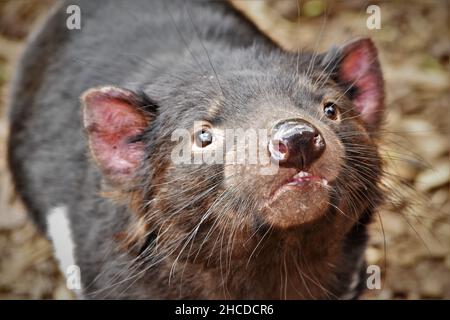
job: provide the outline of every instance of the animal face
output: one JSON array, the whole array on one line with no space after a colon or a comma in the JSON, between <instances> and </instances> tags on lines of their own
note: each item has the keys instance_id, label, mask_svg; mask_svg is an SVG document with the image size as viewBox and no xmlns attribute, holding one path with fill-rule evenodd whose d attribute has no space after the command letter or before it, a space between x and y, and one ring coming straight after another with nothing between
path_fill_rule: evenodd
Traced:
<instances>
[{"instance_id":1,"label":"animal face","mask_svg":"<svg viewBox=\"0 0 450 320\"><path fill-rule=\"evenodd\" d=\"M153 237L152 250L161 252L163 256L174 255L184 259L217 263L226 251L228 257L239 257L252 251L268 234L289 235L304 235L317 229L318 225L333 221L341 236L356 224L363 212L376 203L381 164L376 145L377 131L382 116L383 84L375 47L370 40L361 39L325 53L298 56L293 54L260 52L255 48L235 53L217 53L212 60L215 75L206 75L200 70L184 65L175 67L171 74L150 82L140 93L112 86L88 90L83 96L85 126L92 156L111 188L120 192L139 222L132 232L135 238Z\"/></svg>"}]
</instances>

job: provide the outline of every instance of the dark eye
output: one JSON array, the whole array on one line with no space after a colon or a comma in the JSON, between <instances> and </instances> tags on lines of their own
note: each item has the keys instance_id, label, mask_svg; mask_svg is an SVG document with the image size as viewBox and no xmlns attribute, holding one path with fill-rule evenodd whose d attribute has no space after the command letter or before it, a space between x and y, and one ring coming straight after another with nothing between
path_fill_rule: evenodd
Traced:
<instances>
[{"instance_id":1,"label":"dark eye","mask_svg":"<svg viewBox=\"0 0 450 320\"><path fill-rule=\"evenodd\" d=\"M338 111L337 106L332 102L326 102L324 106L324 115L330 119L335 120L337 119Z\"/></svg>"},{"instance_id":2,"label":"dark eye","mask_svg":"<svg viewBox=\"0 0 450 320\"><path fill-rule=\"evenodd\" d=\"M209 128L203 128L202 130L198 131L195 135L195 142L199 148L200 147L203 148L207 146L212 143L213 139L212 133L207 129Z\"/></svg>"}]
</instances>

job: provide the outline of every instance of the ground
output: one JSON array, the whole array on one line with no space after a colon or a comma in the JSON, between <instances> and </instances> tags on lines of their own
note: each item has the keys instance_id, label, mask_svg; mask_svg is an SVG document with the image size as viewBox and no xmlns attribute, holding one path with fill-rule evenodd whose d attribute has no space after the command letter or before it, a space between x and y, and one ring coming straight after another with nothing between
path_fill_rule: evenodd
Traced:
<instances>
[{"instance_id":1,"label":"ground","mask_svg":"<svg viewBox=\"0 0 450 320\"><path fill-rule=\"evenodd\" d=\"M373 1L381 10L381 29L368 29L366 22L371 13L366 12L368 4L364 1L313 0L300 2L285 0L276 1L248 0L232 2L286 49L293 50L302 47L323 50L333 44L338 44L357 36L370 36L378 46L386 84L386 104L387 118L383 135L382 152L386 161L386 183L389 197L371 228L370 244L366 252L368 263L380 266L382 273L382 289L368 290L362 298L379 299L450 298L450 216L449 183L450 177L449 144L449 4L446 0L424 1ZM24 298L29 299L73 298L57 268L49 242L37 233L14 194L5 164L7 128L6 107L10 82L14 72L14 67L28 33L35 28L53 1L21 0L1 0L0 5L0 86L2 91L0 103L0 299Z\"/></svg>"}]
</instances>

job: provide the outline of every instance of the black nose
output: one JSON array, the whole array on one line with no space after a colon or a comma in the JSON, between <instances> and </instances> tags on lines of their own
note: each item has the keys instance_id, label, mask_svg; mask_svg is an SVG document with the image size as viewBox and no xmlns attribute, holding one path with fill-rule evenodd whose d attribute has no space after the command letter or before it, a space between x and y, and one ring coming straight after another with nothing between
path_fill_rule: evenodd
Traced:
<instances>
[{"instance_id":1,"label":"black nose","mask_svg":"<svg viewBox=\"0 0 450 320\"><path fill-rule=\"evenodd\" d=\"M325 149L326 145L322 135L314 125L302 119L288 119L279 121L272 129L271 138L269 142L269 151L273 160L278 161L279 165L285 167L292 167L300 169L307 168L316 160L321 156Z\"/></svg>"}]
</instances>

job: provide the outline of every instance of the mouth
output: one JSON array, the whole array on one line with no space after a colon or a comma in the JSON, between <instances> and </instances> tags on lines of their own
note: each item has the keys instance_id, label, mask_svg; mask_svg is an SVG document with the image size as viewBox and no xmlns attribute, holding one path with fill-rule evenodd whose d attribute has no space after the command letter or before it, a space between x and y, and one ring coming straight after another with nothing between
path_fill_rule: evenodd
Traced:
<instances>
[{"instance_id":1,"label":"mouth","mask_svg":"<svg viewBox=\"0 0 450 320\"><path fill-rule=\"evenodd\" d=\"M289 187L294 187L301 188L309 186L312 183L320 183L326 186L328 185L328 181L324 178L320 176L314 175L306 171L300 171L292 177L287 180L280 188L282 188L286 186Z\"/></svg>"},{"instance_id":2,"label":"mouth","mask_svg":"<svg viewBox=\"0 0 450 320\"><path fill-rule=\"evenodd\" d=\"M328 180L321 176L303 170L298 172L294 175L287 179L283 181L280 186L274 189L271 194L269 198L269 203L275 200L282 193L291 189L298 189L298 191L307 191L311 188L315 186L320 186L324 187L328 186Z\"/></svg>"}]
</instances>

